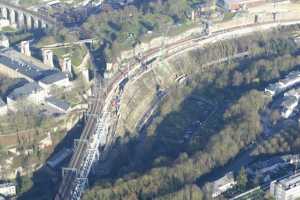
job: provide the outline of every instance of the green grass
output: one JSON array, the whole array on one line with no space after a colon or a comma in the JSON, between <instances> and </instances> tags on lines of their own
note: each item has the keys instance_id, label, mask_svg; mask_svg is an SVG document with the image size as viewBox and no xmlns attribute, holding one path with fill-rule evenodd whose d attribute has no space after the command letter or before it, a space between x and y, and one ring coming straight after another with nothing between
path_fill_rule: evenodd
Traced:
<instances>
[{"instance_id":1,"label":"green grass","mask_svg":"<svg viewBox=\"0 0 300 200\"><path fill-rule=\"evenodd\" d=\"M224 15L223 21L227 21L232 20L232 19L236 14L237 13L226 12Z\"/></svg>"},{"instance_id":2,"label":"green grass","mask_svg":"<svg viewBox=\"0 0 300 200\"><path fill-rule=\"evenodd\" d=\"M1 30L2 33L13 33L17 32L17 29L13 28L14 27L6 26L8 27L3 27Z\"/></svg>"}]
</instances>

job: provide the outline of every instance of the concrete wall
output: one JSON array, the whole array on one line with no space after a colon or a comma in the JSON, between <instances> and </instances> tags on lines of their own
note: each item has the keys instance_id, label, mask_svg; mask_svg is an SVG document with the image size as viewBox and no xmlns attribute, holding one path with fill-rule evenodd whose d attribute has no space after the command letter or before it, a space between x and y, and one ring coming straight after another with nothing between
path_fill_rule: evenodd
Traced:
<instances>
[{"instance_id":1,"label":"concrete wall","mask_svg":"<svg viewBox=\"0 0 300 200\"><path fill-rule=\"evenodd\" d=\"M132 48L132 49L125 51L121 52L121 54L119 58L117 58L118 61L125 60L123 59L128 59L134 56L149 50L152 49L161 48L163 45L167 45L171 43L177 42L183 39L185 39L189 36L191 36L194 34L200 34L203 30L204 29L199 26L182 33L178 35L171 37L158 37L154 38L148 42L147 43L143 42L135 47L135 49Z\"/></svg>"}]
</instances>

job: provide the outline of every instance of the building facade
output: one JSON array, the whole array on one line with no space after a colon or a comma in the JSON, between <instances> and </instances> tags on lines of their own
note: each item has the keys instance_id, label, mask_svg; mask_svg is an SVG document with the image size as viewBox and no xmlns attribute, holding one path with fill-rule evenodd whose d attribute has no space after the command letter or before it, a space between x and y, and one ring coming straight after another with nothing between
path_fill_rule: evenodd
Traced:
<instances>
[{"instance_id":1,"label":"building facade","mask_svg":"<svg viewBox=\"0 0 300 200\"><path fill-rule=\"evenodd\" d=\"M37 83L33 82L32 83L28 83L21 87L17 88L10 93L7 97L7 104L9 109L16 112L18 103L19 100L24 101L24 100L37 105L43 103L48 94L47 91L40 87Z\"/></svg>"},{"instance_id":2,"label":"building facade","mask_svg":"<svg viewBox=\"0 0 300 200\"><path fill-rule=\"evenodd\" d=\"M16 188L15 184L11 183L3 183L5 184L0 184L0 194L4 195L5 197L9 197L17 195L16 194Z\"/></svg>"},{"instance_id":3,"label":"building facade","mask_svg":"<svg viewBox=\"0 0 300 200\"><path fill-rule=\"evenodd\" d=\"M298 198L300 198L300 173L298 173L296 174L279 181L275 181L271 182L270 187L270 193L274 196L276 200L294 200Z\"/></svg>"},{"instance_id":4,"label":"building facade","mask_svg":"<svg viewBox=\"0 0 300 200\"><path fill-rule=\"evenodd\" d=\"M215 198L217 197L226 191L232 188L236 185L236 181L234 179L234 174L231 172L229 172L223 177L219 179L214 182L213 183L213 190L212 197Z\"/></svg>"}]
</instances>

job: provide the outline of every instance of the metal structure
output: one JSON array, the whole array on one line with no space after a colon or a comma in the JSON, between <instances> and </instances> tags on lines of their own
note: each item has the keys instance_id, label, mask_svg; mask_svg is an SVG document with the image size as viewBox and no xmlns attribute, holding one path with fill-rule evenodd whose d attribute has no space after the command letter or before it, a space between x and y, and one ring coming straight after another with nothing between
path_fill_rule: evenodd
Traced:
<instances>
[{"instance_id":1,"label":"metal structure","mask_svg":"<svg viewBox=\"0 0 300 200\"><path fill-rule=\"evenodd\" d=\"M101 84L99 78L95 78L95 83L92 91L92 95L98 100L92 102L89 107L87 114L86 113L87 119L86 124L82 134L80 138L74 141L74 155L68 167L63 169L62 175L63 183L58 192L55 199L60 200L64 200L68 199L73 200L79 200L84 190L88 184L88 177L89 173L92 169L94 164L99 160L100 156L99 147L106 143L107 127L106 125L110 116L110 114L106 112L103 112L103 101L100 100L100 97L104 97L103 99L105 100L105 96L102 91Z\"/></svg>"}]
</instances>

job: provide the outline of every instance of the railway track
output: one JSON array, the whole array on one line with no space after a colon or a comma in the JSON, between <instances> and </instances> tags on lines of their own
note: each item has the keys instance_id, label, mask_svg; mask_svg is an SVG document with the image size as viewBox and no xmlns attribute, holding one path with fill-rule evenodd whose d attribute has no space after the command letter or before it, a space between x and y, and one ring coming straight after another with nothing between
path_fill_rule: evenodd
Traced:
<instances>
[{"instance_id":1,"label":"railway track","mask_svg":"<svg viewBox=\"0 0 300 200\"><path fill-rule=\"evenodd\" d=\"M103 88L102 93L96 89L96 93L95 94L97 101L91 104L89 111L90 115L89 114L88 119L80 138L81 141L87 141L87 143L83 142L80 142L75 150L69 165L69 168L74 170L75 173L70 173L66 175L63 179L57 194L55 197L55 200L67 200L72 199L72 192L74 187L76 187L76 180L77 174L81 172L82 165L85 160L85 154L88 149L88 143L93 135L96 127L97 121L102 114L109 111L109 106L111 103L111 97L121 81L128 76L133 73L140 68L140 63L134 63L134 67L130 70L127 69L119 72L112 78L108 82L107 87ZM168 44L165 46L167 53L175 49L177 50L168 55L164 58L166 59L190 49L198 46L201 41L219 36L223 34L239 30L241 29L267 25L284 25L283 21L279 22L269 22L257 24L252 24L240 26L235 27L224 30L214 32L207 36L200 35L200 36L189 37L185 39L180 40L176 43ZM148 61L156 57L160 57L159 53L161 49L160 47L156 47L145 52L145 53L141 60ZM300 21L298 20L290 20L286 21L287 25L298 24Z\"/></svg>"}]
</instances>

